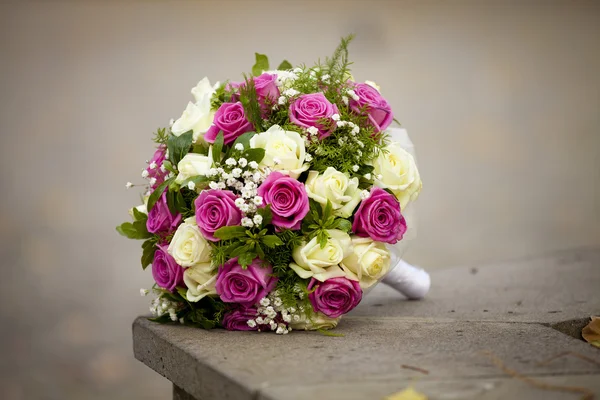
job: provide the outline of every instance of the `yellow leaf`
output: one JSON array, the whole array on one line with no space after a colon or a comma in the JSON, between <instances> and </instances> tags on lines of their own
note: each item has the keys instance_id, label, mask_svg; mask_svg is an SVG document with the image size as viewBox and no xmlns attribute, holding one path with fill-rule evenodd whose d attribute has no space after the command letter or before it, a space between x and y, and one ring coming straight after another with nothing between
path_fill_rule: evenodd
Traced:
<instances>
[{"instance_id":1,"label":"yellow leaf","mask_svg":"<svg viewBox=\"0 0 600 400\"><path fill-rule=\"evenodd\" d=\"M600 347L600 317L592 316L589 324L583 328L582 333L582 337L589 343L597 347Z\"/></svg>"},{"instance_id":2,"label":"yellow leaf","mask_svg":"<svg viewBox=\"0 0 600 400\"><path fill-rule=\"evenodd\" d=\"M384 400L428 400L427 396L415 390L411 387L404 390L393 394L386 397Z\"/></svg>"}]
</instances>

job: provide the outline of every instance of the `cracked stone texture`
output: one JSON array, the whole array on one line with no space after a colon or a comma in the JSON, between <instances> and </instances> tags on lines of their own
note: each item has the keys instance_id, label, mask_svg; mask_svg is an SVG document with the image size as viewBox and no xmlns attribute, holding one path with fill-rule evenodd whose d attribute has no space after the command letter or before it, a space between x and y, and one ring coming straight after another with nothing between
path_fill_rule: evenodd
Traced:
<instances>
[{"instance_id":1,"label":"cracked stone texture","mask_svg":"<svg viewBox=\"0 0 600 400\"><path fill-rule=\"evenodd\" d=\"M372 292L352 314L343 319L335 331L344 337L328 337L315 332L295 332L286 336L250 332L204 331L182 326L158 325L140 316L133 325L135 357L196 398L265 399L310 399L316 397L353 399L381 397L399 390L417 380L419 389L433 398L500 398L518 393L521 398L548 398L544 392L508 378L486 355L490 353L504 362L507 367L531 377L541 377L550 385L577 384L600 394L600 350L549 327L560 320L553 311L558 309L568 318L588 316L598 312L600 303L598 272L600 268L600 248L557 253L553 255L482 267L475 271L463 268L435 272L432 277L435 283L428 301L419 302L405 301L389 289ZM570 355L542 365L542 361L564 352L586 355L591 362ZM427 375L401 366L414 366L429 371Z\"/></svg>"}]
</instances>

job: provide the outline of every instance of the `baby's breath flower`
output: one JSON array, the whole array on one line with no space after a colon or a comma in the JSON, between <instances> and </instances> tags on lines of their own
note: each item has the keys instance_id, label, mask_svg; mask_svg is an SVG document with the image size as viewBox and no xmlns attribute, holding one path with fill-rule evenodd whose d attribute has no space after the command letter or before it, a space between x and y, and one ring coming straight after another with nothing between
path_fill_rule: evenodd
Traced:
<instances>
[{"instance_id":1,"label":"baby's breath flower","mask_svg":"<svg viewBox=\"0 0 600 400\"><path fill-rule=\"evenodd\" d=\"M257 169L258 167L258 163L256 161L252 161L247 165L252 169ZM240 163L241 165L241 161L240 159Z\"/></svg>"},{"instance_id":2,"label":"baby's breath flower","mask_svg":"<svg viewBox=\"0 0 600 400\"><path fill-rule=\"evenodd\" d=\"M242 217L241 224L242 226L250 228L254 226L254 225L253 221L249 218L248 217L244 217L243 219Z\"/></svg>"},{"instance_id":3,"label":"baby's breath flower","mask_svg":"<svg viewBox=\"0 0 600 400\"><path fill-rule=\"evenodd\" d=\"M237 163L238 163L239 166L243 168L248 164L247 159L243 158L240 158Z\"/></svg>"},{"instance_id":4,"label":"baby's breath flower","mask_svg":"<svg viewBox=\"0 0 600 400\"><path fill-rule=\"evenodd\" d=\"M141 288L140 291L140 295L143 296L144 296L148 295L149 291L148 289Z\"/></svg>"},{"instance_id":5,"label":"baby's breath flower","mask_svg":"<svg viewBox=\"0 0 600 400\"><path fill-rule=\"evenodd\" d=\"M361 168L357 165L354 165L352 168L353 171L356 172Z\"/></svg>"},{"instance_id":6,"label":"baby's breath flower","mask_svg":"<svg viewBox=\"0 0 600 400\"><path fill-rule=\"evenodd\" d=\"M225 161L226 165L231 166L235 166L237 163L237 161L233 158L229 158Z\"/></svg>"},{"instance_id":7,"label":"baby's breath flower","mask_svg":"<svg viewBox=\"0 0 600 400\"><path fill-rule=\"evenodd\" d=\"M361 191L360 196L362 200L364 200L370 197L370 192L366 190L362 190L364 191Z\"/></svg>"},{"instance_id":8,"label":"baby's breath flower","mask_svg":"<svg viewBox=\"0 0 600 400\"><path fill-rule=\"evenodd\" d=\"M209 184L210 188L215 190L218 189L218 183L213 181L209 182Z\"/></svg>"},{"instance_id":9,"label":"baby's breath flower","mask_svg":"<svg viewBox=\"0 0 600 400\"><path fill-rule=\"evenodd\" d=\"M318 133L318 129L316 127L312 126L311 126L307 128L307 132L312 136L316 136Z\"/></svg>"},{"instance_id":10,"label":"baby's breath flower","mask_svg":"<svg viewBox=\"0 0 600 400\"><path fill-rule=\"evenodd\" d=\"M364 173L364 178L368 180L371 180L371 176L372 177L370 173L366 173L365 175Z\"/></svg>"},{"instance_id":11,"label":"baby's breath flower","mask_svg":"<svg viewBox=\"0 0 600 400\"><path fill-rule=\"evenodd\" d=\"M244 149L244 145L242 143L238 143L235 145L235 149L239 151L243 151Z\"/></svg>"},{"instance_id":12,"label":"baby's breath flower","mask_svg":"<svg viewBox=\"0 0 600 400\"><path fill-rule=\"evenodd\" d=\"M260 196L255 196L253 199L253 203L257 206L261 206L263 203L263 198Z\"/></svg>"},{"instance_id":13,"label":"baby's breath flower","mask_svg":"<svg viewBox=\"0 0 600 400\"><path fill-rule=\"evenodd\" d=\"M156 182L156 178L152 177L151 179L150 177L149 183L152 187Z\"/></svg>"},{"instance_id":14,"label":"baby's breath flower","mask_svg":"<svg viewBox=\"0 0 600 400\"><path fill-rule=\"evenodd\" d=\"M134 186L131 182L127 182L125 186L128 190L129 189Z\"/></svg>"},{"instance_id":15,"label":"baby's breath flower","mask_svg":"<svg viewBox=\"0 0 600 400\"><path fill-rule=\"evenodd\" d=\"M242 169L238 168L234 168L232 171L232 176L235 178L240 178L242 173Z\"/></svg>"},{"instance_id":16,"label":"baby's breath flower","mask_svg":"<svg viewBox=\"0 0 600 400\"><path fill-rule=\"evenodd\" d=\"M150 175L149 174L148 170L144 169L141 174L142 178L146 178Z\"/></svg>"},{"instance_id":17,"label":"baby's breath flower","mask_svg":"<svg viewBox=\"0 0 600 400\"><path fill-rule=\"evenodd\" d=\"M257 327L255 326L257 325L255 320L248 320L247 323L247 325L251 328Z\"/></svg>"},{"instance_id":18,"label":"baby's breath flower","mask_svg":"<svg viewBox=\"0 0 600 400\"><path fill-rule=\"evenodd\" d=\"M193 181L189 181L187 185L188 189L193 191L194 189L195 191L195 183Z\"/></svg>"},{"instance_id":19,"label":"baby's breath flower","mask_svg":"<svg viewBox=\"0 0 600 400\"><path fill-rule=\"evenodd\" d=\"M286 103L287 99L285 96L280 96L278 99L278 104L280 105L284 105Z\"/></svg>"},{"instance_id":20,"label":"baby's breath flower","mask_svg":"<svg viewBox=\"0 0 600 400\"><path fill-rule=\"evenodd\" d=\"M331 118L332 120L336 121L340 121L340 115L336 113L332 115Z\"/></svg>"},{"instance_id":21,"label":"baby's breath flower","mask_svg":"<svg viewBox=\"0 0 600 400\"><path fill-rule=\"evenodd\" d=\"M255 225L259 225L262 224L263 218L261 215L258 214L253 217L253 221Z\"/></svg>"},{"instance_id":22,"label":"baby's breath flower","mask_svg":"<svg viewBox=\"0 0 600 400\"><path fill-rule=\"evenodd\" d=\"M349 101L347 96L342 96L342 102L346 105L348 105Z\"/></svg>"},{"instance_id":23,"label":"baby's breath flower","mask_svg":"<svg viewBox=\"0 0 600 400\"><path fill-rule=\"evenodd\" d=\"M264 307L265 307L269 306L270 302L270 300L269 299L265 297L266 298L262 298L259 303Z\"/></svg>"},{"instance_id":24,"label":"baby's breath flower","mask_svg":"<svg viewBox=\"0 0 600 400\"><path fill-rule=\"evenodd\" d=\"M298 95L300 92L292 88L288 89L283 92L284 96L291 97Z\"/></svg>"}]
</instances>

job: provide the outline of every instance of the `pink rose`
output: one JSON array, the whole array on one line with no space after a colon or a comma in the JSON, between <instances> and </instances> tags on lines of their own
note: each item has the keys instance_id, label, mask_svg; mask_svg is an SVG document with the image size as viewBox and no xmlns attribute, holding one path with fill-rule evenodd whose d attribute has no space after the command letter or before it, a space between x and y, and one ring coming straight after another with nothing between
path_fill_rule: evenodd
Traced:
<instances>
[{"instance_id":1,"label":"pink rose","mask_svg":"<svg viewBox=\"0 0 600 400\"><path fill-rule=\"evenodd\" d=\"M353 89L358 97L358 100L350 99L349 105L352 111L359 113L366 111L368 114L369 123L373 126L376 132L380 132L386 129L393 121L393 114L390 106L375 88L365 83L359 83L354 85Z\"/></svg>"},{"instance_id":2,"label":"pink rose","mask_svg":"<svg viewBox=\"0 0 600 400\"><path fill-rule=\"evenodd\" d=\"M172 214L168 207L166 196L166 191L165 191L149 212L146 226L149 233L168 233L174 231L181 221L182 217L180 213Z\"/></svg>"},{"instance_id":3,"label":"pink rose","mask_svg":"<svg viewBox=\"0 0 600 400\"><path fill-rule=\"evenodd\" d=\"M256 308L252 307L247 308L243 307L229 311L225 314L222 323L223 327L228 330L237 331L251 331L258 330L259 326L256 325L253 327L248 326L247 321L255 319L258 313Z\"/></svg>"},{"instance_id":4,"label":"pink rose","mask_svg":"<svg viewBox=\"0 0 600 400\"><path fill-rule=\"evenodd\" d=\"M166 145L160 145L154 154L152 158L149 163L149 166L145 169L148 173L148 178L150 179L154 178L154 182L151 186L153 190L160 185L164 180L169 171L161 171L160 167L161 167L166 157ZM154 168L150 167L154 165Z\"/></svg>"},{"instance_id":5,"label":"pink rose","mask_svg":"<svg viewBox=\"0 0 600 400\"><path fill-rule=\"evenodd\" d=\"M236 138L247 132L251 131L254 129L251 123L246 118L243 106L241 102L237 102L233 103L223 103L219 108L215 114L213 125L209 128L204 137L205 141L213 144L220 131L222 131L224 136L224 144L230 144L234 142Z\"/></svg>"},{"instance_id":6,"label":"pink rose","mask_svg":"<svg viewBox=\"0 0 600 400\"><path fill-rule=\"evenodd\" d=\"M258 100L261 106L261 117L266 118L270 112L273 105L277 103L280 93L279 89L276 84L277 75L273 74L263 73L262 75L253 78Z\"/></svg>"},{"instance_id":7,"label":"pink rose","mask_svg":"<svg viewBox=\"0 0 600 400\"><path fill-rule=\"evenodd\" d=\"M322 93L314 93L312 94L306 94L299 96L296 100L292 102L289 108L289 115L290 121L296 125L306 128L315 127L319 130L319 140L329 136L336 126L334 121L331 116L338 113L338 109L336 105L328 101Z\"/></svg>"},{"instance_id":8,"label":"pink rose","mask_svg":"<svg viewBox=\"0 0 600 400\"><path fill-rule=\"evenodd\" d=\"M216 291L223 302L232 303L238 303L247 306L252 306L268 295L269 292L275 288L278 279L272 275L273 271L272 266L264 267L261 260L257 258L244 270L237 262L237 257L228 261L219 269L215 286Z\"/></svg>"},{"instance_id":9,"label":"pink rose","mask_svg":"<svg viewBox=\"0 0 600 400\"><path fill-rule=\"evenodd\" d=\"M374 187L371 191L370 196L361 202L358 209L355 214L352 229L357 236L364 237L369 237L376 241L393 244L402 239L403 235L407 229L406 221L401 213L400 205L395 197L379 187Z\"/></svg>"},{"instance_id":10,"label":"pink rose","mask_svg":"<svg viewBox=\"0 0 600 400\"><path fill-rule=\"evenodd\" d=\"M206 239L215 242L221 240L214 236L214 232L221 227L239 225L241 221L241 212L235 205L236 196L231 191L212 189L203 191L196 199L194 203L198 228Z\"/></svg>"},{"instance_id":11,"label":"pink rose","mask_svg":"<svg viewBox=\"0 0 600 400\"><path fill-rule=\"evenodd\" d=\"M316 289L308 295L311 303L315 312L320 312L331 318L336 318L347 313L359 304L362 298L362 291L358 282L342 277L328 279L324 283L312 278L307 288L310 292L316 285Z\"/></svg>"},{"instance_id":12,"label":"pink rose","mask_svg":"<svg viewBox=\"0 0 600 400\"><path fill-rule=\"evenodd\" d=\"M265 204L270 204L273 217L272 224L279 228L299 229L301 224L301 220L306 216L309 210L309 203L308 196L305 189L304 184L295 179L278 172L272 172L258 189L258 194L262 197Z\"/></svg>"},{"instance_id":13,"label":"pink rose","mask_svg":"<svg viewBox=\"0 0 600 400\"><path fill-rule=\"evenodd\" d=\"M169 291L173 291L175 287L183 283L183 275L184 269L178 265L172 256L167 252L168 245L158 245L154 255L154 258L152 264L152 275L158 286Z\"/></svg>"}]
</instances>

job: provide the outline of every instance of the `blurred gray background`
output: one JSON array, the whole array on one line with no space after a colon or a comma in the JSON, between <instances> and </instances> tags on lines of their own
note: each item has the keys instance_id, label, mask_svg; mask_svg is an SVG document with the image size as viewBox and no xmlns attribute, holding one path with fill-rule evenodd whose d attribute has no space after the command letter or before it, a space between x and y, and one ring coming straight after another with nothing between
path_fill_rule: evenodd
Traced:
<instances>
[{"instance_id":1,"label":"blurred gray background","mask_svg":"<svg viewBox=\"0 0 600 400\"><path fill-rule=\"evenodd\" d=\"M139 268L140 244L120 237L113 228L128 217L127 209L140 201L138 192L124 190L126 181L142 182L138 175L153 151L151 132L180 115L190 97L189 90L205 75L213 81L238 78L252 67L255 50L269 55L274 64L285 58L294 63L310 63L331 53L341 36L354 32L357 36L351 48L356 80L376 80L416 144L424 186L419 202L419 233L406 258L431 270L524 257L566 248L600 245L600 1L349 1L247 1L207 1L5 2L0 5L0 94L1 170L0 247L2 274L0 285L0 399L168 399L170 384L132 358L130 324L135 316L147 312L147 299L139 297L139 288L151 286L150 272Z\"/></svg>"}]
</instances>

